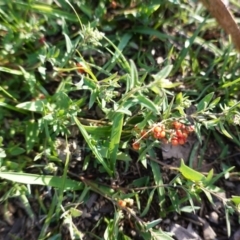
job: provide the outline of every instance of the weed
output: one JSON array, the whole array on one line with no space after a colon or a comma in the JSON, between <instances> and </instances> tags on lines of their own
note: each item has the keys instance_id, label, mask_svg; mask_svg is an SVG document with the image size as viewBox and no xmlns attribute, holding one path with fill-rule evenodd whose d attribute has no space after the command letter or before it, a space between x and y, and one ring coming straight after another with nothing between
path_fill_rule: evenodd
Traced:
<instances>
[{"instance_id":1,"label":"weed","mask_svg":"<svg viewBox=\"0 0 240 240\"><path fill-rule=\"evenodd\" d=\"M235 219L239 211L239 196L223 187L223 182L239 175L232 162L225 161L230 154L230 146L239 147L239 64L238 57L226 39L216 42L216 35L208 40L207 35L213 28L212 19L203 17L205 13L201 6L191 2L192 7L181 1L167 1L161 4L150 1L143 3L136 1L59 1L41 3L33 1L3 2L0 12L0 70L1 74L0 99L0 170L1 216L4 222L14 227L14 222L24 214L29 221L23 224L26 228L14 236L19 239L64 239L68 235L72 239L134 239L140 236L144 239L173 239L174 234L165 222L172 214L197 213L201 208L206 210L200 203L204 201L214 209L216 202L220 202L227 230L222 235L230 237L234 232L235 226L230 226L231 218ZM221 152L208 165L212 167L205 172L201 168L207 155L208 139L213 139L220 147ZM176 165L169 164L173 159L164 159L159 152L176 151L192 151L186 159L178 160ZM201 154L188 144L192 141L198 146L203 145ZM13 209L9 218L6 208ZM197 165L192 163L195 156L198 160ZM21 213L14 209L20 205ZM226 192L222 197L219 192Z\"/></svg>"}]
</instances>

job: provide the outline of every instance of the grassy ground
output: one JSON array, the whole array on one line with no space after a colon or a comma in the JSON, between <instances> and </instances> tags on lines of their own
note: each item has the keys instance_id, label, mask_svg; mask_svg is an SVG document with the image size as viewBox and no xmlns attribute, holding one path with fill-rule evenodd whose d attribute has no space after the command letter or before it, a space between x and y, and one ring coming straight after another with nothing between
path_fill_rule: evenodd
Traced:
<instances>
[{"instance_id":1,"label":"grassy ground","mask_svg":"<svg viewBox=\"0 0 240 240\"><path fill-rule=\"evenodd\" d=\"M239 174L240 165L239 156L240 139L239 130L240 117L239 110L239 57L230 40L209 15L201 4L191 1L130 1L124 0L76 1L20 1L11 0L0 3L0 124L0 239L147 239L230 239L238 236L240 195ZM239 2L230 0L230 7L238 18Z\"/></svg>"}]
</instances>

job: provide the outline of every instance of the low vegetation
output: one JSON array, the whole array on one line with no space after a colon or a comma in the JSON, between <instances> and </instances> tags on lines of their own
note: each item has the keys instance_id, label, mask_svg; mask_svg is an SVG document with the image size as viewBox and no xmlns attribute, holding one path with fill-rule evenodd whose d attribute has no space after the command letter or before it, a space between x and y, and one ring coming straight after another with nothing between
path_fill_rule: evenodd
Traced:
<instances>
[{"instance_id":1,"label":"low vegetation","mask_svg":"<svg viewBox=\"0 0 240 240\"><path fill-rule=\"evenodd\" d=\"M0 217L0 239L113 239L227 239L238 234L240 193L239 186L239 152L240 142L239 127L240 121L239 84L240 64L239 57L230 40L200 3L173 0L159 1L102 0L96 1L59 0L55 1L9 1L1 2L0 17L0 81ZM239 2L232 0L229 6L238 19Z\"/></svg>"}]
</instances>

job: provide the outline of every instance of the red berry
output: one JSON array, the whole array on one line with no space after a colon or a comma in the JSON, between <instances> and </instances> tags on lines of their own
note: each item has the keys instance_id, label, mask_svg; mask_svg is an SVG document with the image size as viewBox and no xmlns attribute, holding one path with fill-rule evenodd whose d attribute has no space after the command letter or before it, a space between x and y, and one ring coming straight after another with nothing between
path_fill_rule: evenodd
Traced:
<instances>
[{"instance_id":1,"label":"red berry","mask_svg":"<svg viewBox=\"0 0 240 240\"><path fill-rule=\"evenodd\" d=\"M132 148L135 150L139 150L140 148L140 143L139 142L135 142L132 144Z\"/></svg>"},{"instance_id":2,"label":"red berry","mask_svg":"<svg viewBox=\"0 0 240 240\"><path fill-rule=\"evenodd\" d=\"M155 128L154 126L153 132L158 134L158 133L162 131L162 127L158 126L156 126Z\"/></svg>"},{"instance_id":3,"label":"red berry","mask_svg":"<svg viewBox=\"0 0 240 240\"><path fill-rule=\"evenodd\" d=\"M166 135L166 133L164 129L163 131L161 127L155 127L154 130L153 135L155 139L161 139L165 137Z\"/></svg>"},{"instance_id":4,"label":"red berry","mask_svg":"<svg viewBox=\"0 0 240 240\"><path fill-rule=\"evenodd\" d=\"M180 145L186 144L184 143L186 142L185 139L181 138L180 138L179 137L178 142Z\"/></svg>"},{"instance_id":5,"label":"red berry","mask_svg":"<svg viewBox=\"0 0 240 240\"><path fill-rule=\"evenodd\" d=\"M174 137L171 139L171 143L173 146L177 146L179 144L178 139L179 138Z\"/></svg>"},{"instance_id":6,"label":"red berry","mask_svg":"<svg viewBox=\"0 0 240 240\"><path fill-rule=\"evenodd\" d=\"M175 122L174 120L173 125L176 130L178 129L181 129L182 125L180 122L176 121Z\"/></svg>"},{"instance_id":7,"label":"red berry","mask_svg":"<svg viewBox=\"0 0 240 240\"><path fill-rule=\"evenodd\" d=\"M188 134L185 130L182 134L182 138L186 140L188 136Z\"/></svg>"},{"instance_id":8,"label":"red berry","mask_svg":"<svg viewBox=\"0 0 240 240\"><path fill-rule=\"evenodd\" d=\"M182 136L182 131L178 129L177 131L176 129L176 135L181 138Z\"/></svg>"},{"instance_id":9,"label":"red berry","mask_svg":"<svg viewBox=\"0 0 240 240\"><path fill-rule=\"evenodd\" d=\"M160 139L161 137L162 127L158 126L157 126L153 128L153 135L155 139Z\"/></svg>"},{"instance_id":10,"label":"red berry","mask_svg":"<svg viewBox=\"0 0 240 240\"><path fill-rule=\"evenodd\" d=\"M122 200L118 200L118 205L122 207L126 207L126 203L127 205L126 201Z\"/></svg>"},{"instance_id":11,"label":"red berry","mask_svg":"<svg viewBox=\"0 0 240 240\"><path fill-rule=\"evenodd\" d=\"M164 130L160 132L159 136L161 139L165 137L166 136L166 132Z\"/></svg>"},{"instance_id":12,"label":"red berry","mask_svg":"<svg viewBox=\"0 0 240 240\"><path fill-rule=\"evenodd\" d=\"M76 63L77 69L77 71L81 74L86 73L84 66L80 63Z\"/></svg>"},{"instance_id":13,"label":"red berry","mask_svg":"<svg viewBox=\"0 0 240 240\"><path fill-rule=\"evenodd\" d=\"M158 134L157 133L153 133L153 137L156 139L158 139Z\"/></svg>"},{"instance_id":14,"label":"red berry","mask_svg":"<svg viewBox=\"0 0 240 240\"><path fill-rule=\"evenodd\" d=\"M141 137L144 139L148 137L147 135L148 135L146 130L142 130L141 133Z\"/></svg>"}]
</instances>

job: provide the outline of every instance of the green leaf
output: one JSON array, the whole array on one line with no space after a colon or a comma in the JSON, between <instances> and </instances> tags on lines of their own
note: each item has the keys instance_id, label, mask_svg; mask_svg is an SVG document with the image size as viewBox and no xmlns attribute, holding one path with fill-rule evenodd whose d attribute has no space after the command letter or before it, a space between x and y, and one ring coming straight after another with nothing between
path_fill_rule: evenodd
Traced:
<instances>
[{"instance_id":1,"label":"green leaf","mask_svg":"<svg viewBox=\"0 0 240 240\"><path fill-rule=\"evenodd\" d=\"M161 71L156 74L152 75L153 79L154 77L154 81L150 86L151 90L157 93L158 92L156 88L173 88L181 84L180 82L174 83L166 79L170 73L173 67L172 65L166 65Z\"/></svg>"},{"instance_id":2,"label":"green leaf","mask_svg":"<svg viewBox=\"0 0 240 240\"><path fill-rule=\"evenodd\" d=\"M87 126L83 125L85 129L89 134L98 136L99 137L103 137L109 135L111 131L111 126Z\"/></svg>"},{"instance_id":3,"label":"green leaf","mask_svg":"<svg viewBox=\"0 0 240 240\"><path fill-rule=\"evenodd\" d=\"M0 148L0 159L3 158L7 157L6 156L5 150L2 148ZM1 164L1 160L0 162Z\"/></svg>"},{"instance_id":4,"label":"green leaf","mask_svg":"<svg viewBox=\"0 0 240 240\"><path fill-rule=\"evenodd\" d=\"M23 75L23 72L19 70L16 70L4 67L0 66L0 72L3 71L1 72L5 72L15 75Z\"/></svg>"},{"instance_id":5,"label":"green leaf","mask_svg":"<svg viewBox=\"0 0 240 240\"><path fill-rule=\"evenodd\" d=\"M206 181L207 183L211 181L213 177L213 169L211 169L208 174L206 178Z\"/></svg>"},{"instance_id":6,"label":"green leaf","mask_svg":"<svg viewBox=\"0 0 240 240\"><path fill-rule=\"evenodd\" d=\"M28 215L31 219L33 222L35 218L35 215L29 202L29 200L25 194L20 194L19 198L24 207L24 208Z\"/></svg>"},{"instance_id":7,"label":"green leaf","mask_svg":"<svg viewBox=\"0 0 240 240\"><path fill-rule=\"evenodd\" d=\"M166 79L169 75L173 67L173 65L168 65L166 66L160 71L156 74L152 75L155 80L161 80Z\"/></svg>"},{"instance_id":8,"label":"green leaf","mask_svg":"<svg viewBox=\"0 0 240 240\"><path fill-rule=\"evenodd\" d=\"M21 154L25 152L25 149L22 148L18 146L14 146L12 147L11 147L7 149L8 153L12 156L16 156Z\"/></svg>"},{"instance_id":9,"label":"green leaf","mask_svg":"<svg viewBox=\"0 0 240 240\"><path fill-rule=\"evenodd\" d=\"M233 198L229 199L237 205L239 205L240 203L240 196L233 196L231 197Z\"/></svg>"},{"instance_id":10,"label":"green leaf","mask_svg":"<svg viewBox=\"0 0 240 240\"><path fill-rule=\"evenodd\" d=\"M17 102L17 99L15 98L7 91L2 87L0 85L0 91L1 91L7 96L10 98L11 98L15 101Z\"/></svg>"},{"instance_id":11,"label":"green leaf","mask_svg":"<svg viewBox=\"0 0 240 240\"><path fill-rule=\"evenodd\" d=\"M148 212L150 207L151 207L151 205L154 195L156 189L152 189L152 190L148 196L147 204L146 205L142 213L141 213L140 217L144 217Z\"/></svg>"},{"instance_id":12,"label":"green leaf","mask_svg":"<svg viewBox=\"0 0 240 240\"><path fill-rule=\"evenodd\" d=\"M118 57L122 55L122 52L129 42L132 37L132 34L128 33L125 33L121 38L119 43L116 49L115 48L116 52L114 55L113 59L111 61L112 63L115 62L115 61Z\"/></svg>"},{"instance_id":13,"label":"green leaf","mask_svg":"<svg viewBox=\"0 0 240 240\"><path fill-rule=\"evenodd\" d=\"M103 166L110 176L111 175L113 174L112 170L108 167L108 165L104 160L96 147L97 146L94 146L91 140L91 138L88 134L84 127L79 121L77 118L78 117L73 117L74 121L78 127L83 136L89 147L93 152L98 160Z\"/></svg>"},{"instance_id":14,"label":"green leaf","mask_svg":"<svg viewBox=\"0 0 240 240\"><path fill-rule=\"evenodd\" d=\"M145 240L153 239L160 240L173 240L175 239L170 236L174 234L167 232L162 231L160 228L156 230L155 229L151 229L151 231L150 231L152 234L151 233L152 237L145 238Z\"/></svg>"},{"instance_id":15,"label":"green leaf","mask_svg":"<svg viewBox=\"0 0 240 240\"><path fill-rule=\"evenodd\" d=\"M183 160L182 158L181 160L181 164L179 170L181 173L185 178L194 182L198 182L206 180L206 177L202 174L192 169L185 165L184 161Z\"/></svg>"},{"instance_id":16,"label":"green leaf","mask_svg":"<svg viewBox=\"0 0 240 240\"><path fill-rule=\"evenodd\" d=\"M71 214L71 216L75 218L76 217L80 217L82 215L82 211L79 210L75 208L70 208L70 210L69 210Z\"/></svg>"},{"instance_id":17,"label":"green leaf","mask_svg":"<svg viewBox=\"0 0 240 240\"><path fill-rule=\"evenodd\" d=\"M136 98L139 102L139 104L143 106L157 114L159 113L157 106L150 100L147 98L141 95L137 95Z\"/></svg>"},{"instance_id":18,"label":"green leaf","mask_svg":"<svg viewBox=\"0 0 240 240\"><path fill-rule=\"evenodd\" d=\"M237 79L233 81L230 81L226 83L223 85L222 84L222 88L226 88L236 84L236 83L240 82L240 78Z\"/></svg>"},{"instance_id":19,"label":"green leaf","mask_svg":"<svg viewBox=\"0 0 240 240\"><path fill-rule=\"evenodd\" d=\"M25 133L26 141L26 149L28 153L33 148L34 144L38 141L39 127L38 123L33 120L29 122L26 125L26 135Z\"/></svg>"},{"instance_id":20,"label":"green leaf","mask_svg":"<svg viewBox=\"0 0 240 240\"><path fill-rule=\"evenodd\" d=\"M21 165L18 163L11 160L11 161L5 159L2 161L2 165L3 169L8 169L10 172L10 170L13 171L21 171L24 165L25 167L25 165L23 162Z\"/></svg>"},{"instance_id":21,"label":"green leaf","mask_svg":"<svg viewBox=\"0 0 240 240\"><path fill-rule=\"evenodd\" d=\"M159 164L153 161L150 161L150 163L153 174L155 185L159 186L158 187L157 189L159 198L159 203L160 207L164 207L165 199L165 191L164 187L161 186L165 183L163 183L162 175L161 173ZM155 157L155 153L153 153L153 149L151 148L149 151L149 155L154 158ZM165 214L165 212L163 212L161 213Z\"/></svg>"},{"instance_id":22,"label":"green leaf","mask_svg":"<svg viewBox=\"0 0 240 240\"><path fill-rule=\"evenodd\" d=\"M182 92L181 92L177 94L175 98L176 102L176 105L182 105L183 101L183 96Z\"/></svg>"},{"instance_id":23,"label":"green leaf","mask_svg":"<svg viewBox=\"0 0 240 240\"><path fill-rule=\"evenodd\" d=\"M47 102L46 99L42 99L44 100L39 100L28 102L24 102L16 105L17 108L19 108L27 110L33 112L40 112L40 113L44 111L44 106Z\"/></svg>"},{"instance_id":24,"label":"green leaf","mask_svg":"<svg viewBox=\"0 0 240 240\"><path fill-rule=\"evenodd\" d=\"M118 151L117 155L117 159L119 160L126 161L131 161L132 159L129 155L129 154L119 151ZM99 151L103 157L104 158L108 158L108 148L104 146L100 146L102 147L100 148Z\"/></svg>"},{"instance_id":25,"label":"green leaf","mask_svg":"<svg viewBox=\"0 0 240 240\"><path fill-rule=\"evenodd\" d=\"M212 108L216 107L217 103L218 104L221 99L222 98L218 97L212 101L209 105L209 108L214 109Z\"/></svg>"},{"instance_id":26,"label":"green leaf","mask_svg":"<svg viewBox=\"0 0 240 240\"><path fill-rule=\"evenodd\" d=\"M214 92L213 92L211 93L210 93L203 98L198 104L197 107L197 111L199 112L205 110L210 103L210 102L212 99L214 95Z\"/></svg>"},{"instance_id":27,"label":"green leaf","mask_svg":"<svg viewBox=\"0 0 240 240\"><path fill-rule=\"evenodd\" d=\"M49 15L56 16L54 17L60 18L64 18L70 21L77 22L79 22L78 21L77 17L73 14L66 11L57 9L47 5L43 4L32 4L30 5L26 3L20 2L19 1L16 3L25 7L30 7L31 9L44 14Z\"/></svg>"},{"instance_id":28,"label":"green leaf","mask_svg":"<svg viewBox=\"0 0 240 240\"><path fill-rule=\"evenodd\" d=\"M162 221L161 217L160 219L157 219L152 221L148 223L147 222L146 229L147 230L148 230L154 227Z\"/></svg>"},{"instance_id":29,"label":"green leaf","mask_svg":"<svg viewBox=\"0 0 240 240\"><path fill-rule=\"evenodd\" d=\"M110 71L115 65L115 60L118 60L118 62L122 68L126 69L127 72L130 73L130 66L127 60L122 53L123 48L126 46L124 46L130 39L131 37L132 36L127 33L121 40L118 47L110 40L106 37L103 38L115 49L116 53L114 53L109 49L107 47L107 49L113 56L110 63L111 64L107 69L110 73Z\"/></svg>"},{"instance_id":30,"label":"green leaf","mask_svg":"<svg viewBox=\"0 0 240 240\"><path fill-rule=\"evenodd\" d=\"M164 34L161 32L157 30L155 30L152 28L144 27L140 26L142 27L137 27L133 28L132 32L137 33L144 34L152 36L157 37L161 40L164 41L170 39L168 38L173 39L174 39L173 37L166 34Z\"/></svg>"},{"instance_id":31,"label":"green leaf","mask_svg":"<svg viewBox=\"0 0 240 240\"><path fill-rule=\"evenodd\" d=\"M94 104L98 95L98 91L95 89L92 91L91 92L89 103L89 107L88 105L89 109L94 105Z\"/></svg>"},{"instance_id":32,"label":"green leaf","mask_svg":"<svg viewBox=\"0 0 240 240\"><path fill-rule=\"evenodd\" d=\"M135 87L139 86L138 85L139 80L138 77L138 72L135 64L131 59L130 61L130 77L128 82L127 80L128 85L127 86L126 92L128 92Z\"/></svg>"},{"instance_id":33,"label":"green leaf","mask_svg":"<svg viewBox=\"0 0 240 240\"><path fill-rule=\"evenodd\" d=\"M196 212L194 211L193 210L192 206L185 206L181 208L180 211L183 212L191 213L192 212ZM194 206L194 210L198 210L202 208L198 206Z\"/></svg>"},{"instance_id":34,"label":"green leaf","mask_svg":"<svg viewBox=\"0 0 240 240\"><path fill-rule=\"evenodd\" d=\"M121 136L123 124L123 119L124 115L121 113L117 112L114 116L112 126L110 141L108 149L108 156L110 160L111 168L113 171L115 168L115 167L118 151Z\"/></svg>"},{"instance_id":35,"label":"green leaf","mask_svg":"<svg viewBox=\"0 0 240 240\"><path fill-rule=\"evenodd\" d=\"M233 167L226 169L222 169L224 170L220 173L213 177L212 178L208 183L208 185L212 185L216 182L222 177L234 169L235 168L233 165Z\"/></svg>"},{"instance_id":36,"label":"green leaf","mask_svg":"<svg viewBox=\"0 0 240 240\"><path fill-rule=\"evenodd\" d=\"M224 127L223 124L224 123L220 121L219 124L220 129L222 133L226 136L231 139L234 139L232 137L227 131Z\"/></svg>"},{"instance_id":37,"label":"green leaf","mask_svg":"<svg viewBox=\"0 0 240 240\"><path fill-rule=\"evenodd\" d=\"M16 107L11 105L4 102L0 102L0 106L3 107L4 107L11 110L25 114L28 113L24 110L22 110Z\"/></svg>"},{"instance_id":38,"label":"green leaf","mask_svg":"<svg viewBox=\"0 0 240 240\"><path fill-rule=\"evenodd\" d=\"M210 129L217 126L218 122L219 122L222 120L218 118L215 119L203 121L204 126L208 129Z\"/></svg>"},{"instance_id":39,"label":"green leaf","mask_svg":"<svg viewBox=\"0 0 240 240\"><path fill-rule=\"evenodd\" d=\"M63 179L62 177L42 175L24 173L12 172L0 172L0 178L6 179L15 182L26 184L31 184L49 186L58 188L62 188L63 184ZM66 190L78 190L83 188L83 184L80 182L75 181L70 179L66 179L65 181L64 188Z\"/></svg>"},{"instance_id":40,"label":"green leaf","mask_svg":"<svg viewBox=\"0 0 240 240\"><path fill-rule=\"evenodd\" d=\"M206 189L202 188L201 189L205 194L208 199L208 201L212 204L214 204L211 193Z\"/></svg>"},{"instance_id":41,"label":"green leaf","mask_svg":"<svg viewBox=\"0 0 240 240\"><path fill-rule=\"evenodd\" d=\"M168 191L168 196L169 197L171 202L171 206L174 210L175 211L179 213L180 213L180 200L178 195L179 195L175 188L170 188L166 190Z\"/></svg>"},{"instance_id":42,"label":"green leaf","mask_svg":"<svg viewBox=\"0 0 240 240\"><path fill-rule=\"evenodd\" d=\"M29 72L25 71L25 69L20 66L19 67L21 70L25 79L29 86L29 90L34 97L36 90L36 80L35 75L31 73L31 75Z\"/></svg>"},{"instance_id":43,"label":"green leaf","mask_svg":"<svg viewBox=\"0 0 240 240\"><path fill-rule=\"evenodd\" d=\"M70 53L72 51L73 47L72 43L68 35L67 34L63 32L64 38L65 36L66 45L67 53Z\"/></svg>"},{"instance_id":44,"label":"green leaf","mask_svg":"<svg viewBox=\"0 0 240 240\"><path fill-rule=\"evenodd\" d=\"M62 109L67 110L70 106L72 102L72 101L69 97L65 92L60 91L56 93L55 93L53 97L53 100L56 105L59 109Z\"/></svg>"},{"instance_id":45,"label":"green leaf","mask_svg":"<svg viewBox=\"0 0 240 240\"><path fill-rule=\"evenodd\" d=\"M225 209L225 213L226 225L227 231L227 235L230 239L231 231L231 226L230 215L231 211L226 204L225 206L224 204Z\"/></svg>"}]
</instances>

